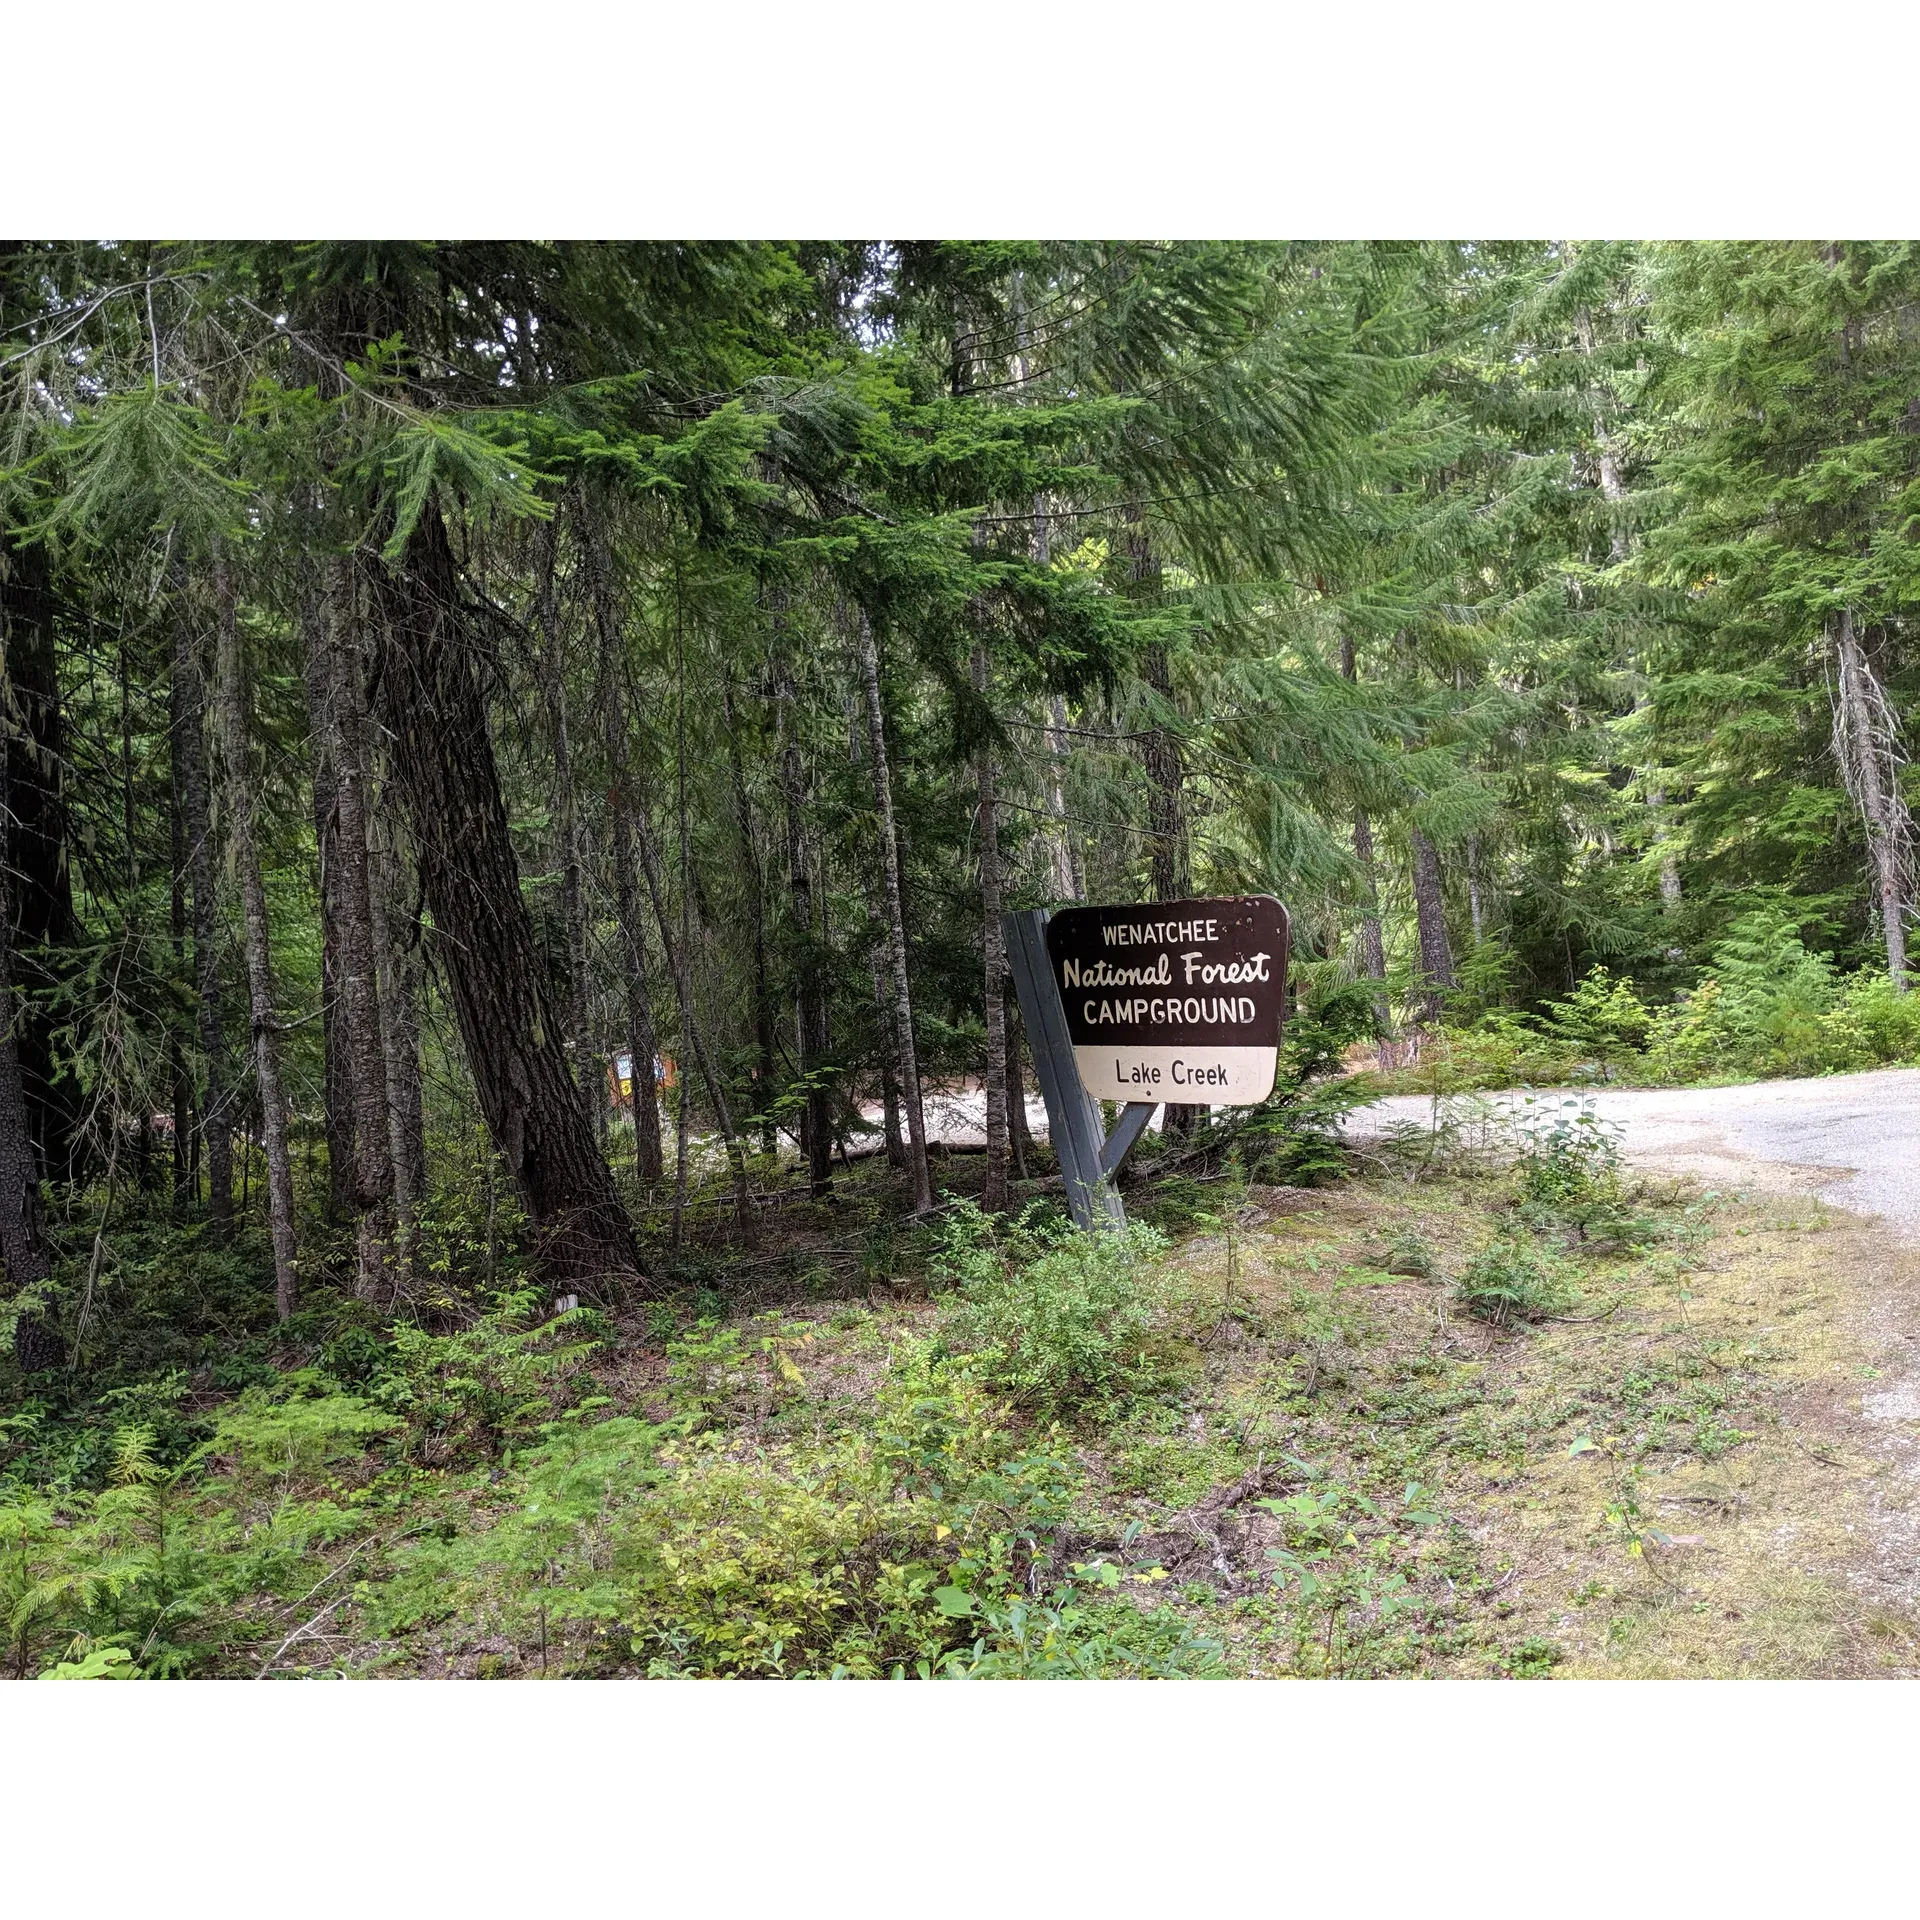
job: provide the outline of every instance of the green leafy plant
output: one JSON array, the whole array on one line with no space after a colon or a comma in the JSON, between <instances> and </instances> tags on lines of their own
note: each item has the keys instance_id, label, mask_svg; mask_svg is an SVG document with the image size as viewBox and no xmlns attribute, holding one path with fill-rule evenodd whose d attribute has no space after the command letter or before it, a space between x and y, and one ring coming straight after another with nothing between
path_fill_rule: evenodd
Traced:
<instances>
[{"instance_id":1,"label":"green leafy plant","mask_svg":"<svg viewBox=\"0 0 1920 1920\"><path fill-rule=\"evenodd\" d=\"M1042 1418L1067 1417L1095 1405L1120 1403L1163 1378L1167 1364L1159 1336L1168 1295L1153 1263L1167 1244L1156 1231L1136 1225L1119 1232L1083 1233L1034 1207L1008 1226L963 1203L950 1214L930 1272L950 1296L941 1314L940 1339L949 1351L964 1354L984 1384Z\"/></svg>"},{"instance_id":2,"label":"green leafy plant","mask_svg":"<svg viewBox=\"0 0 1920 1920\"><path fill-rule=\"evenodd\" d=\"M1337 1482L1311 1483L1292 1494L1259 1502L1280 1524L1281 1538L1266 1550L1274 1585L1295 1605L1295 1669L1337 1675L1351 1670L1367 1635L1379 1635L1421 1603L1409 1578L1403 1527L1418 1531L1443 1525L1443 1516L1431 1510L1418 1482L1407 1485L1398 1511L1387 1512L1359 1491Z\"/></svg>"},{"instance_id":3,"label":"green leafy plant","mask_svg":"<svg viewBox=\"0 0 1920 1920\"><path fill-rule=\"evenodd\" d=\"M492 1456L508 1445L534 1438L559 1409L589 1390L584 1365L596 1345L599 1323L588 1308L547 1317L534 1290L502 1294L494 1308L460 1331L440 1335L406 1323L394 1327L384 1374L372 1387L371 1399L404 1421L404 1446L429 1464Z\"/></svg>"},{"instance_id":4,"label":"green leafy plant","mask_svg":"<svg viewBox=\"0 0 1920 1920\"><path fill-rule=\"evenodd\" d=\"M1568 1312L1580 1297L1566 1262L1514 1235L1504 1235L1465 1264L1455 1281L1455 1297L1466 1311L1502 1329Z\"/></svg>"},{"instance_id":5,"label":"green leafy plant","mask_svg":"<svg viewBox=\"0 0 1920 1920\"><path fill-rule=\"evenodd\" d=\"M1514 1172L1516 1203L1522 1219L1535 1228L1572 1227L1580 1240L1631 1242L1645 1239L1653 1224L1632 1208L1622 1182L1620 1125L1597 1114L1590 1100L1542 1101L1529 1096L1511 1127L1518 1149Z\"/></svg>"}]
</instances>

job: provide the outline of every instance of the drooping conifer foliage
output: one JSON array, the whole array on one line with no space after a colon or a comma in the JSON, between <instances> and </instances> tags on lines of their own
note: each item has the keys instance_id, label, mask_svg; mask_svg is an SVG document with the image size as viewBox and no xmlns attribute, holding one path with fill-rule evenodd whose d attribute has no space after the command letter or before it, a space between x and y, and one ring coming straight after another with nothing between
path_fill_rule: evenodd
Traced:
<instances>
[{"instance_id":1,"label":"drooping conifer foliage","mask_svg":"<svg viewBox=\"0 0 1920 1920\"><path fill-rule=\"evenodd\" d=\"M1628 997L1640 1036L1712 969L1830 959L1904 988L1915 869L1904 763L1920 588L1920 253L1908 245L1471 243L99 244L0 247L0 725L6 844L0 917L0 1261L15 1364L45 1372L110 1348L156 1222L238 1274L235 1311L297 1316L317 1288L381 1318L435 1313L523 1262L556 1298L633 1304L666 1287L690 1241L754 1250L789 1198L828 1206L857 1160L884 1155L905 1211L924 1214L953 1182L939 1100L974 1090L990 1209L1044 1176L997 914L1018 905L1270 890L1293 910L1308 1064L1405 1061L1441 1023Z\"/></svg>"}]
</instances>

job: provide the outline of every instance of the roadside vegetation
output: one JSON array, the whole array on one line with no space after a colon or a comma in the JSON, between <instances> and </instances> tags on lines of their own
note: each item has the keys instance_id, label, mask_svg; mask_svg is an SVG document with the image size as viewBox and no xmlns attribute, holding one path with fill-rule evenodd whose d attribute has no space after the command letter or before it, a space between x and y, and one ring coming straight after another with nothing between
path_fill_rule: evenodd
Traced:
<instances>
[{"instance_id":1,"label":"roadside vegetation","mask_svg":"<svg viewBox=\"0 0 1920 1920\"><path fill-rule=\"evenodd\" d=\"M1497 1006L1466 1012L1422 1038L1417 1061L1382 1076L1389 1091L1449 1091L1612 1083L1666 1086L1841 1073L1920 1062L1920 1002L1874 967L1844 973L1829 955L1804 944L1800 917L1775 904L1737 918L1693 986L1662 1001L1598 965L1566 996L1531 1014Z\"/></svg>"},{"instance_id":2,"label":"roadside vegetation","mask_svg":"<svg viewBox=\"0 0 1920 1920\"><path fill-rule=\"evenodd\" d=\"M1797 1263L1827 1228L1817 1207L1761 1205L1632 1178L1590 1109L1548 1102L1503 1135L1458 1126L1388 1139L1355 1174L1280 1185L1256 1127L1200 1168L1155 1142L1124 1234L1079 1235L1044 1196L1000 1220L953 1196L931 1226L901 1223L879 1167L863 1192L864 1248L845 1256L845 1212L795 1222L777 1259L689 1265L681 1292L628 1315L545 1311L516 1272L466 1310L449 1298L384 1331L350 1297L317 1295L294 1321L271 1327L266 1253L168 1261L117 1277L121 1320L150 1328L145 1351L39 1388L0 1428L0 1594L11 1673L54 1678L359 1675L905 1678L1466 1675L1528 1677L1583 1671L1838 1672L1910 1654L1903 1616L1866 1628L1832 1569L1767 1554L1764 1522L1842 1521L1788 1420L1795 1387L1845 1353L1830 1271Z\"/></svg>"}]
</instances>

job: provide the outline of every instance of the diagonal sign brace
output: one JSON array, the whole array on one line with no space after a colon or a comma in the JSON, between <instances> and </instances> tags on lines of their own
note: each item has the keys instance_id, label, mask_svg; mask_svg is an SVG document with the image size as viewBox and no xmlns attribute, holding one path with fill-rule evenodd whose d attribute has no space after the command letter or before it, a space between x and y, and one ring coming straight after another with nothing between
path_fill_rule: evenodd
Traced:
<instances>
[{"instance_id":1,"label":"diagonal sign brace","mask_svg":"<svg viewBox=\"0 0 1920 1920\"><path fill-rule=\"evenodd\" d=\"M1268 895L1129 906L1022 910L1002 915L1009 963L1073 1219L1084 1229L1125 1225L1125 1212L1112 1179L1156 1112L1165 1104L1246 1105L1263 1102L1273 1090L1285 1001L1289 926L1286 910ZM1101 1121L1100 1098L1124 1103L1110 1135Z\"/></svg>"}]
</instances>

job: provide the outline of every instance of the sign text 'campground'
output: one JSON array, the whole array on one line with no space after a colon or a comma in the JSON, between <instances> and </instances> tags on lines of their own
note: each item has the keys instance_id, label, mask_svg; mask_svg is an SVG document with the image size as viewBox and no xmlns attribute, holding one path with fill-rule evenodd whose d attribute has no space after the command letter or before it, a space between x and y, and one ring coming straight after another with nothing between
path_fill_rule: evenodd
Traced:
<instances>
[{"instance_id":1,"label":"sign text 'campground'","mask_svg":"<svg viewBox=\"0 0 1920 1920\"><path fill-rule=\"evenodd\" d=\"M1268 895L1127 906L1075 908L1054 913L1046 928L1047 948L1065 1011L1080 1080L1094 1097L1129 1102L1234 1105L1263 1101L1272 1091L1285 997L1289 925L1284 908Z\"/></svg>"}]
</instances>

